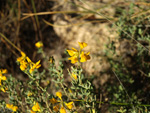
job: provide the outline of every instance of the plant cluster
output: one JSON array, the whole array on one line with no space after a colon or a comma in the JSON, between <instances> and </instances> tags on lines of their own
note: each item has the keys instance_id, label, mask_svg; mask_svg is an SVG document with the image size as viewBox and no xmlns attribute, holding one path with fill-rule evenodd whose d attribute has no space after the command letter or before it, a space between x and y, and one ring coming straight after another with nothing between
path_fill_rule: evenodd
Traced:
<instances>
[{"instance_id":1,"label":"plant cluster","mask_svg":"<svg viewBox=\"0 0 150 113\"><path fill-rule=\"evenodd\" d=\"M20 112L41 113L58 112L62 113L73 112L88 111L94 113L96 112L96 97L94 94L93 86L92 85L89 81L85 79L85 77L82 72L81 63L86 61L90 59L89 52L88 53L84 53L83 48L87 46L87 43L81 42L79 42L80 47L79 51L73 48L73 50L67 50L69 55L72 57L68 58L73 64L77 62L78 62L78 66L73 66L68 72L70 76L71 81L71 85L70 85L65 84L64 80L63 67L62 62L58 68L56 68L54 60L52 56L47 62L49 63L49 67L48 68L49 72L47 73L44 69L41 73L37 69L41 67L40 60L34 64L31 60L25 53L21 51L21 57L17 57L17 62L20 67L20 70L24 72L30 78L26 81L21 81L16 79L10 75L7 75L7 79L5 75L8 71L6 69L2 69L0 70L1 90L4 93L8 96L9 102L7 103L6 101L2 100L0 105L1 107L1 111L6 112L10 111L18 113ZM40 41L40 45L39 47L39 42L34 45L38 48L36 49L41 49L43 46ZM51 92L52 88L54 88L56 93Z\"/></svg>"},{"instance_id":2,"label":"plant cluster","mask_svg":"<svg viewBox=\"0 0 150 113\"><path fill-rule=\"evenodd\" d=\"M149 19L142 20L140 15L134 18L130 18L134 13L134 7L136 7L132 3L128 12L123 10L122 14L123 14L116 23L119 36L118 41L119 42L112 41L112 43L108 44L107 47L106 55L107 59L111 66L111 73L117 77L113 78L114 82L113 81L110 88L110 83L107 87L107 90L109 94L109 97L112 97L110 101L118 102L122 102L134 104L135 105L120 107L119 113L120 112L124 113L127 112L134 112L147 113L148 107L143 105L143 107L136 106L136 105L144 103L149 104L150 102L147 98L146 94L145 92L149 91L149 87L147 87L149 83L149 75L150 71L149 70L150 66L149 61L150 56L149 53L149 43L150 37L148 29L145 24ZM111 109L116 109L115 107L111 107ZM119 43L119 47L115 46ZM146 90L144 91L144 93L142 89ZM143 15L141 16L145 16L147 15ZM120 53L117 52L120 51Z\"/></svg>"},{"instance_id":3,"label":"plant cluster","mask_svg":"<svg viewBox=\"0 0 150 113\"><path fill-rule=\"evenodd\" d=\"M117 41L111 41L106 47L105 53L105 57L110 65L110 69L105 74L111 75L108 81L103 85L103 89L105 89L105 93L106 100L100 98L99 96L104 94L99 94L101 89L101 87L95 90L93 83L87 76L84 72L81 65L91 59L90 52L86 52L84 49L89 45L84 42L78 42L80 49L73 48L66 51L68 56L69 56L68 60L70 60L72 64L67 71L67 75L64 74L64 67L63 62L59 62L58 66L55 65L55 61L53 57L48 58L45 54L43 49L44 45L42 41L38 41L35 45L38 54L41 54L42 58L35 63L22 51L10 42L4 35L0 33L0 36L3 38L19 51L21 56L17 58L16 62L21 71L26 75L26 79L22 80L17 79L8 73L7 69L0 69L0 92L2 96L0 102L0 112L5 113L101 113L101 107L104 103L107 110L112 113L149 113L150 105L149 99L150 95L149 91L150 71L149 72L150 64L150 55L149 51L150 41L149 28L144 24L149 23L149 16L144 15L150 13L147 9L139 15L137 16L134 11L134 7L139 7L132 4L131 5L127 12L123 9L119 10L122 15L118 19L114 26L116 27L119 35ZM87 9L81 6L78 6L94 14L99 14L98 11ZM42 66L42 61L45 61L47 63L47 67ZM33 5L34 12L36 13L34 1L35 0L31 0ZM38 24L38 19L36 14L35 17ZM66 81L66 75L68 79L70 80ZM85 0L81 0L83 4ZM143 27L138 27L140 25Z\"/></svg>"}]
</instances>

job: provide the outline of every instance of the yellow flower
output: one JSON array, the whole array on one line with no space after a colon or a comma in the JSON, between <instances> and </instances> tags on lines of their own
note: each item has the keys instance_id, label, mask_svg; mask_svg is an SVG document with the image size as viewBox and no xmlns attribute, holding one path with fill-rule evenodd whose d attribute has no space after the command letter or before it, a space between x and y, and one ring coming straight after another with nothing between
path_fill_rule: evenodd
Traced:
<instances>
[{"instance_id":1,"label":"yellow flower","mask_svg":"<svg viewBox=\"0 0 150 113\"><path fill-rule=\"evenodd\" d=\"M39 48L43 47L43 43L40 41L36 43L35 42L35 46L38 48Z\"/></svg>"},{"instance_id":2,"label":"yellow flower","mask_svg":"<svg viewBox=\"0 0 150 113\"><path fill-rule=\"evenodd\" d=\"M61 101L58 101L55 98L50 99L50 102L54 105L56 106L53 106L53 109L55 112L58 112L59 111L60 113L66 113L65 107L68 108L70 111L73 108L73 102L69 102L69 103L63 102L63 100L62 100L62 93L61 92L56 92L56 96L61 99ZM60 108L61 105L61 108ZM64 105L65 104L65 106ZM58 102L58 103L57 102ZM56 103L57 103L57 104Z\"/></svg>"},{"instance_id":3,"label":"yellow flower","mask_svg":"<svg viewBox=\"0 0 150 113\"><path fill-rule=\"evenodd\" d=\"M0 73L0 85L1 87L1 82L2 80L6 80L7 78Z\"/></svg>"},{"instance_id":4,"label":"yellow flower","mask_svg":"<svg viewBox=\"0 0 150 113\"><path fill-rule=\"evenodd\" d=\"M71 110L73 107L73 102L68 102L70 103L66 103L64 104L68 107L67 108Z\"/></svg>"},{"instance_id":5,"label":"yellow flower","mask_svg":"<svg viewBox=\"0 0 150 113\"><path fill-rule=\"evenodd\" d=\"M7 69L0 69L0 74L6 74L8 72Z\"/></svg>"},{"instance_id":6,"label":"yellow flower","mask_svg":"<svg viewBox=\"0 0 150 113\"><path fill-rule=\"evenodd\" d=\"M67 50L68 54L71 56L78 56L78 51L74 48L71 49L73 50Z\"/></svg>"},{"instance_id":7,"label":"yellow flower","mask_svg":"<svg viewBox=\"0 0 150 113\"><path fill-rule=\"evenodd\" d=\"M81 49L82 49L87 46L87 43L83 42L78 42Z\"/></svg>"},{"instance_id":8,"label":"yellow flower","mask_svg":"<svg viewBox=\"0 0 150 113\"><path fill-rule=\"evenodd\" d=\"M27 62L23 61L21 61L20 64L20 68L23 72L27 67Z\"/></svg>"},{"instance_id":9,"label":"yellow flower","mask_svg":"<svg viewBox=\"0 0 150 113\"><path fill-rule=\"evenodd\" d=\"M73 73L72 74L72 79L73 77L76 81L77 78L77 75Z\"/></svg>"},{"instance_id":10,"label":"yellow flower","mask_svg":"<svg viewBox=\"0 0 150 113\"><path fill-rule=\"evenodd\" d=\"M31 59L28 57L26 57L26 59L28 63L32 63Z\"/></svg>"},{"instance_id":11,"label":"yellow flower","mask_svg":"<svg viewBox=\"0 0 150 113\"><path fill-rule=\"evenodd\" d=\"M83 50L80 56L81 57L80 62L85 62L90 59L90 55L89 57L90 52L89 52L85 54L84 54Z\"/></svg>"},{"instance_id":12,"label":"yellow flower","mask_svg":"<svg viewBox=\"0 0 150 113\"><path fill-rule=\"evenodd\" d=\"M21 55L23 56L17 58L17 62L21 63L20 64L20 69L23 71L27 68L26 55L25 53L21 51Z\"/></svg>"},{"instance_id":13,"label":"yellow flower","mask_svg":"<svg viewBox=\"0 0 150 113\"><path fill-rule=\"evenodd\" d=\"M35 69L39 69L37 68L41 67L40 60L39 61L32 65L29 71L31 74L34 70Z\"/></svg>"},{"instance_id":14,"label":"yellow flower","mask_svg":"<svg viewBox=\"0 0 150 113\"><path fill-rule=\"evenodd\" d=\"M4 74L8 73L7 69L4 69L0 70L2 74Z\"/></svg>"},{"instance_id":15,"label":"yellow flower","mask_svg":"<svg viewBox=\"0 0 150 113\"><path fill-rule=\"evenodd\" d=\"M11 104L6 104L6 107L10 109L14 106Z\"/></svg>"},{"instance_id":16,"label":"yellow flower","mask_svg":"<svg viewBox=\"0 0 150 113\"><path fill-rule=\"evenodd\" d=\"M6 92L4 88L1 88L1 91Z\"/></svg>"},{"instance_id":17,"label":"yellow flower","mask_svg":"<svg viewBox=\"0 0 150 113\"><path fill-rule=\"evenodd\" d=\"M80 47L80 50L79 51L74 48L71 49L73 50L67 50L68 53L71 57L67 59L72 61L70 62L73 63L73 64L77 62L79 62L79 58L80 60L80 62L85 62L90 59L90 55L89 57L90 52L89 52L85 54L84 53L82 50L83 48L87 46L87 43L83 42L78 42Z\"/></svg>"},{"instance_id":18,"label":"yellow flower","mask_svg":"<svg viewBox=\"0 0 150 113\"><path fill-rule=\"evenodd\" d=\"M56 112L58 112L60 107L60 105L57 105L53 107L53 110Z\"/></svg>"},{"instance_id":19,"label":"yellow flower","mask_svg":"<svg viewBox=\"0 0 150 113\"><path fill-rule=\"evenodd\" d=\"M40 107L37 101L36 103L32 108L33 111L40 111Z\"/></svg>"},{"instance_id":20,"label":"yellow flower","mask_svg":"<svg viewBox=\"0 0 150 113\"><path fill-rule=\"evenodd\" d=\"M8 88L5 88L1 87L1 91L6 92L7 89L8 91Z\"/></svg>"},{"instance_id":21,"label":"yellow flower","mask_svg":"<svg viewBox=\"0 0 150 113\"><path fill-rule=\"evenodd\" d=\"M6 80L7 78L1 74L0 75L0 80Z\"/></svg>"},{"instance_id":22,"label":"yellow flower","mask_svg":"<svg viewBox=\"0 0 150 113\"><path fill-rule=\"evenodd\" d=\"M50 102L53 104L57 103L57 100L55 98L51 98L53 99L50 99Z\"/></svg>"},{"instance_id":23,"label":"yellow flower","mask_svg":"<svg viewBox=\"0 0 150 113\"><path fill-rule=\"evenodd\" d=\"M0 85L1 87L1 82L2 80L6 80L7 78L4 76L2 75L7 73L7 69L0 69Z\"/></svg>"},{"instance_id":24,"label":"yellow flower","mask_svg":"<svg viewBox=\"0 0 150 113\"><path fill-rule=\"evenodd\" d=\"M60 92L56 92L56 96L60 98L62 101L62 97L61 99L62 96L62 93Z\"/></svg>"},{"instance_id":25,"label":"yellow flower","mask_svg":"<svg viewBox=\"0 0 150 113\"><path fill-rule=\"evenodd\" d=\"M15 111L17 111L18 107L17 106L13 106L12 110Z\"/></svg>"},{"instance_id":26,"label":"yellow flower","mask_svg":"<svg viewBox=\"0 0 150 113\"><path fill-rule=\"evenodd\" d=\"M71 49L73 50L67 50L68 53L71 57L67 59L72 61L70 62L73 63L73 64L77 62L78 62L78 58L79 54L78 56L79 52L74 48Z\"/></svg>"},{"instance_id":27,"label":"yellow flower","mask_svg":"<svg viewBox=\"0 0 150 113\"><path fill-rule=\"evenodd\" d=\"M66 111L64 107L62 107L61 106L60 113L66 113Z\"/></svg>"},{"instance_id":28,"label":"yellow flower","mask_svg":"<svg viewBox=\"0 0 150 113\"><path fill-rule=\"evenodd\" d=\"M21 53L22 57L26 57L26 54L25 53L21 51Z\"/></svg>"},{"instance_id":29,"label":"yellow flower","mask_svg":"<svg viewBox=\"0 0 150 113\"><path fill-rule=\"evenodd\" d=\"M70 62L73 64L77 62L78 62L78 57L77 56L73 56L67 59L72 61Z\"/></svg>"},{"instance_id":30,"label":"yellow flower","mask_svg":"<svg viewBox=\"0 0 150 113\"><path fill-rule=\"evenodd\" d=\"M18 107L17 106L13 106L13 104L6 104L6 106L7 108L12 110L13 111L17 111Z\"/></svg>"},{"instance_id":31,"label":"yellow flower","mask_svg":"<svg viewBox=\"0 0 150 113\"><path fill-rule=\"evenodd\" d=\"M20 62L24 60L25 60L26 56L27 55L23 52L21 52L21 54L22 56L17 58L17 61Z\"/></svg>"}]
</instances>

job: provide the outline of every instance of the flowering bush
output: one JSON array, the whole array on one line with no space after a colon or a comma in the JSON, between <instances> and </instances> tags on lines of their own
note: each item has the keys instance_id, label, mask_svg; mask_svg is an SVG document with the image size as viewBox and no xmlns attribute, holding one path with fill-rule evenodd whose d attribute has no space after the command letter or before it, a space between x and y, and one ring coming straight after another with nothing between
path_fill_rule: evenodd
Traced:
<instances>
[{"instance_id":1,"label":"flowering bush","mask_svg":"<svg viewBox=\"0 0 150 113\"><path fill-rule=\"evenodd\" d=\"M149 86L150 74L149 70L150 64L149 55L149 46L150 38L148 25L146 25L149 21L149 9L140 5L149 6L150 4L146 2L137 2L133 3L128 7L129 2L125 3L120 6L118 3L114 3L113 6L117 5L114 17L103 16L103 10L101 14L98 9L85 7L80 5L76 5L86 11L79 11L76 18L70 21L71 14L72 13L76 13L76 11L61 11L41 13L36 13L36 10L34 0L31 0L33 8L34 14L28 14L20 19L21 11L20 5L23 5L21 1L17 0L18 6L17 10L13 6L11 11L5 13L9 14L7 18L5 18L5 14L0 10L0 14L3 19L0 23L3 23L3 21L11 19L12 20L5 23L6 27L10 27L13 32L15 31L10 26L17 25L15 44L14 44L1 33L5 33L7 37L10 35L10 38L15 36L4 32L5 30L0 33L0 44L5 43L15 55L17 49L20 53L20 57L17 58L18 69L24 74L25 78L20 75L13 77L7 69L0 68L0 112L3 113L98 113L102 112L121 113L149 113L149 92L150 88ZM108 61L110 67L106 70L99 73L101 74L88 76L82 68L82 64L92 59L90 52L86 52L85 48L89 45L84 42L78 42L80 49L74 48L66 50L66 55L68 55L68 61L64 57L65 62L70 63L71 61L71 66L68 67L63 64L64 62L59 62L59 65L55 65L55 61L52 55L50 58L45 54L44 45L41 40L34 44L40 59L34 62L34 60L29 58L29 55L19 49L18 42L16 47L15 45L21 35L19 31L21 27L20 22L31 16L35 16L35 20L32 18L36 35L36 41L38 37L43 40L40 27L41 23L39 20L37 15L50 14L55 14L57 13L65 15L63 20L73 23L64 26L80 25L81 24L74 24L75 20L81 17L80 19L91 24L97 29L95 23L102 21L102 23L109 22L109 26L113 21L118 21L113 24L119 36L117 40L112 39L111 35L110 41L103 52L96 51L94 55ZM102 86L98 86L99 75L107 75L106 80ZM30 12L30 6L26 0L22 0ZM46 24L52 26L61 27L64 25L54 25L43 20ZM13 10L15 15L18 11L17 19L12 19ZM79 0L86 6L91 5L84 0ZM98 29L92 37L97 36L99 29ZM16 50L11 49L7 43L14 47ZM75 6L77 1L73 0L72 4ZM128 10L127 12L123 12L124 8ZM42 0L42 3L46 4L45 0ZM8 1L10 2L8 6L14 2ZM102 61L96 61L98 64ZM10 32L9 28L6 32ZM39 4L40 0L36 2ZM68 28L66 32L70 31ZM61 17L60 15L55 17ZM61 19L55 19L59 21ZM88 21L92 19L94 21ZM3 26L0 29L3 30ZM27 41L31 43L33 41ZM3 48L1 50L6 51ZM1 53L0 56L4 56ZM67 71L64 69L67 67ZM64 1L66 4L67 0ZM62 6L61 2L60 6Z\"/></svg>"},{"instance_id":2,"label":"flowering bush","mask_svg":"<svg viewBox=\"0 0 150 113\"><path fill-rule=\"evenodd\" d=\"M41 67L40 60L34 64L31 60L25 53L21 51L21 56L17 58L17 62L20 67L20 70L24 72L29 77L29 81L21 81L14 78L10 75L5 76L3 75L7 73L7 69L1 69L0 72L0 85L1 89L9 98L9 103L11 104L6 104L6 102L2 100L1 104L3 111L5 111L9 110L13 112L29 112L34 113L39 112L52 112L50 113L56 112L65 113L69 112L90 111L94 113L96 110L95 105L96 107L96 98L93 92L93 88L91 84L87 79L85 82L85 78L82 72L82 68L80 66L80 62L85 62L90 59L89 53L90 52L86 53L82 49L87 46L87 43L81 42L79 42L80 47L79 51L74 48L71 49L73 50L67 50L71 57L67 59L72 61L70 62L74 64L74 63L78 62L78 67L71 67L71 70L68 70L69 75L72 80L71 83L72 85L67 88L64 82L64 78L62 65L61 63L59 68L56 68L53 58L51 58L46 62L49 62L49 73L46 73L45 69L41 72L40 73L37 69ZM35 45L38 49L42 49L43 45L40 41L40 48L38 41ZM50 90L52 86L56 89L56 94L55 95L51 92L48 90ZM85 106L81 108L80 107L80 106ZM62 92L58 91L57 90L61 90L61 91ZM44 54L42 50L41 53L43 53ZM45 85L41 84L45 83ZM76 108L80 108L80 110L78 109ZM47 74L46 76L44 75Z\"/></svg>"}]
</instances>

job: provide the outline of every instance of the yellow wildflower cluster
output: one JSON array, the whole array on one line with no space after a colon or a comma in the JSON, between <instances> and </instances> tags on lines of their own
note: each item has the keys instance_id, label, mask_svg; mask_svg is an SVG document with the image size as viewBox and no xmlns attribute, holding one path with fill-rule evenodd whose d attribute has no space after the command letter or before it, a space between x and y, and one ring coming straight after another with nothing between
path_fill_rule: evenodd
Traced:
<instances>
[{"instance_id":1,"label":"yellow wildflower cluster","mask_svg":"<svg viewBox=\"0 0 150 113\"><path fill-rule=\"evenodd\" d=\"M54 105L53 108L54 111L57 112L59 111L61 113L66 113L66 111L65 107L67 107L67 109L71 110L73 107L73 102L65 103L67 102L64 103L62 99L62 93L60 92L56 92L56 96L62 101L59 101L54 98L50 99L50 102ZM60 102L59 103L59 104L56 103ZM64 107L64 105L65 105L65 106Z\"/></svg>"},{"instance_id":2,"label":"yellow wildflower cluster","mask_svg":"<svg viewBox=\"0 0 150 113\"><path fill-rule=\"evenodd\" d=\"M2 75L7 73L7 69L0 69L0 87L2 83L1 84L2 79L4 82L7 78L4 76Z\"/></svg>"},{"instance_id":3,"label":"yellow wildflower cluster","mask_svg":"<svg viewBox=\"0 0 150 113\"><path fill-rule=\"evenodd\" d=\"M17 111L18 107L13 105L14 104L6 104L6 106L9 110L10 109L15 112Z\"/></svg>"},{"instance_id":4,"label":"yellow wildflower cluster","mask_svg":"<svg viewBox=\"0 0 150 113\"><path fill-rule=\"evenodd\" d=\"M28 58L24 52L21 52L21 54L22 56L18 58L17 57L17 62L21 63L20 64L20 68L22 71L26 70L29 65L29 69L31 69L29 71L31 75L34 70L39 68L40 66L41 68L40 59L38 62L34 63L31 61L29 57Z\"/></svg>"},{"instance_id":5,"label":"yellow wildflower cluster","mask_svg":"<svg viewBox=\"0 0 150 113\"><path fill-rule=\"evenodd\" d=\"M35 46L38 48L39 48L43 47L43 43L40 41L36 43L35 42Z\"/></svg>"},{"instance_id":6,"label":"yellow wildflower cluster","mask_svg":"<svg viewBox=\"0 0 150 113\"><path fill-rule=\"evenodd\" d=\"M85 62L90 59L90 55L89 57L90 52L84 53L85 52L81 50L87 46L87 43L83 42L78 42L80 47L80 50L79 51L74 48L71 49L73 50L67 50L67 51L71 57L67 59L72 61L70 62L73 63L73 64L80 61L81 62Z\"/></svg>"},{"instance_id":7,"label":"yellow wildflower cluster","mask_svg":"<svg viewBox=\"0 0 150 113\"><path fill-rule=\"evenodd\" d=\"M36 113L34 112L39 111L40 113L41 110L39 105L38 102L34 102L34 106L32 108L31 113Z\"/></svg>"}]
</instances>

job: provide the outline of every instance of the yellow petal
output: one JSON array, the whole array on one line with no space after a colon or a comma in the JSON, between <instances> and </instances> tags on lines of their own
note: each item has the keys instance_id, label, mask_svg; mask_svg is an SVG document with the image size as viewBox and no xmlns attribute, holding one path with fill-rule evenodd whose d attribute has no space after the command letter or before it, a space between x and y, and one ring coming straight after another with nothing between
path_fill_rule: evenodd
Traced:
<instances>
[{"instance_id":1,"label":"yellow petal","mask_svg":"<svg viewBox=\"0 0 150 113\"><path fill-rule=\"evenodd\" d=\"M85 54L88 55L91 53L89 52L87 53Z\"/></svg>"},{"instance_id":2,"label":"yellow petal","mask_svg":"<svg viewBox=\"0 0 150 113\"><path fill-rule=\"evenodd\" d=\"M70 103L66 103L64 104L68 107L67 108L71 110L73 107L73 102L68 102Z\"/></svg>"},{"instance_id":3,"label":"yellow petal","mask_svg":"<svg viewBox=\"0 0 150 113\"><path fill-rule=\"evenodd\" d=\"M13 107L13 105L11 104L6 104L6 106L8 109L12 109Z\"/></svg>"},{"instance_id":4,"label":"yellow petal","mask_svg":"<svg viewBox=\"0 0 150 113\"><path fill-rule=\"evenodd\" d=\"M3 69L2 72L2 74L4 74L8 72L7 69Z\"/></svg>"},{"instance_id":5,"label":"yellow petal","mask_svg":"<svg viewBox=\"0 0 150 113\"><path fill-rule=\"evenodd\" d=\"M61 96L62 98L62 93L60 92L56 92L56 96L60 98L61 99L62 99Z\"/></svg>"},{"instance_id":6,"label":"yellow petal","mask_svg":"<svg viewBox=\"0 0 150 113\"><path fill-rule=\"evenodd\" d=\"M60 113L66 113L66 111L63 106L62 108L61 106Z\"/></svg>"},{"instance_id":7,"label":"yellow petal","mask_svg":"<svg viewBox=\"0 0 150 113\"><path fill-rule=\"evenodd\" d=\"M27 65L22 65L24 64L20 65L20 68L23 72L27 67Z\"/></svg>"},{"instance_id":8,"label":"yellow petal","mask_svg":"<svg viewBox=\"0 0 150 113\"><path fill-rule=\"evenodd\" d=\"M33 111L37 111L37 107L35 106L33 106L32 109Z\"/></svg>"},{"instance_id":9,"label":"yellow petal","mask_svg":"<svg viewBox=\"0 0 150 113\"><path fill-rule=\"evenodd\" d=\"M7 78L4 76L2 76L2 80L6 80Z\"/></svg>"},{"instance_id":10,"label":"yellow petal","mask_svg":"<svg viewBox=\"0 0 150 113\"><path fill-rule=\"evenodd\" d=\"M43 43L40 41L36 43L35 42L35 46L38 48L39 48L43 47Z\"/></svg>"},{"instance_id":11,"label":"yellow petal","mask_svg":"<svg viewBox=\"0 0 150 113\"><path fill-rule=\"evenodd\" d=\"M12 109L13 111L17 111L18 107L17 106L13 106Z\"/></svg>"},{"instance_id":12,"label":"yellow petal","mask_svg":"<svg viewBox=\"0 0 150 113\"><path fill-rule=\"evenodd\" d=\"M40 60L37 62L36 63L33 67L35 66L35 68L39 69L37 68L41 67Z\"/></svg>"},{"instance_id":13,"label":"yellow petal","mask_svg":"<svg viewBox=\"0 0 150 113\"><path fill-rule=\"evenodd\" d=\"M78 50L72 47L72 49L74 52L78 52Z\"/></svg>"},{"instance_id":14,"label":"yellow petal","mask_svg":"<svg viewBox=\"0 0 150 113\"><path fill-rule=\"evenodd\" d=\"M78 51L74 48L71 49L73 50L67 50L68 54L71 56L77 55L76 56L78 55Z\"/></svg>"},{"instance_id":15,"label":"yellow petal","mask_svg":"<svg viewBox=\"0 0 150 113\"><path fill-rule=\"evenodd\" d=\"M31 59L28 57L26 57L28 63L32 63Z\"/></svg>"},{"instance_id":16,"label":"yellow petal","mask_svg":"<svg viewBox=\"0 0 150 113\"><path fill-rule=\"evenodd\" d=\"M73 56L67 59L72 61L70 62L73 64L77 62L78 62L78 58L75 56Z\"/></svg>"},{"instance_id":17,"label":"yellow petal","mask_svg":"<svg viewBox=\"0 0 150 113\"><path fill-rule=\"evenodd\" d=\"M23 59L20 63L20 64L25 65L27 65L27 62L24 60Z\"/></svg>"},{"instance_id":18,"label":"yellow petal","mask_svg":"<svg viewBox=\"0 0 150 113\"><path fill-rule=\"evenodd\" d=\"M40 59L39 61L34 64L34 62L31 66L29 72L32 73L36 67L37 70L40 66L41 68ZM33 65L33 66L32 67L32 65Z\"/></svg>"},{"instance_id":19,"label":"yellow petal","mask_svg":"<svg viewBox=\"0 0 150 113\"><path fill-rule=\"evenodd\" d=\"M87 46L87 43L83 42L78 42L81 49L82 49Z\"/></svg>"},{"instance_id":20,"label":"yellow petal","mask_svg":"<svg viewBox=\"0 0 150 113\"><path fill-rule=\"evenodd\" d=\"M53 104L57 103L57 100L55 98L51 98L53 99L50 99L50 102Z\"/></svg>"},{"instance_id":21,"label":"yellow petal","mask_svg":"<svg viewBox=\"0 0 150 113\"><path fill-rule=\"evenodd\" d=\"M21 62L23 59L23 57L18 57L17 60L17 62Z\"/></svg>"},{"instance_id":22,"label":"yellow petal","mask_svg":"<svg viewBox=\"0 0 150 113\"><path fill-rule=\"evenodd\" d=\"M33 111L40 111L40 107L37 101L36 103L32 108Z\"/></svg>"},{"instance_id":23,"label":"yellow petal","mask_svg":"<svg viewBox=\"0 0 150 113\"><path fill-rule=\"evenodd\" d=\"M36 66L37 69L41 67L41 64L39 64L37 65Z\"/></svg>"},{"instance_id":24,"label":"yellow petal","mask_svg":"<svg viewBox=\"0 0 150 113\"><path fill-rule=\"evenodd\" d=\"M90 54L89 52L85 54L84 54L83 50L80 56L81 57L80 62L85 62L90 59L89 53Z\"/></svg>"},{"instance_id":25,"label":"yellow petal","mask_svg":"<svg viewBox=\"0 0 150 113\"><path fill-rule=\"evenodd\" d=\"M4 88L1 88L1 91L6 92Z\"/></svg>"},{"instance_id":26,"label":"yellow petal","mask_svg":"<svg viewBox=\"0 0 150 113\"><path fill-rule=\"evenodd\" d=\"M21 53L22 57L26 57L26 54L25 53L21 51Z\"/></svg>"},{"instance_id":27,"label":"yellow petal","mask_svg":"<svg viewBox=\"0 0 150 113\"><path fill-rule=\"evenodd\" d=\"M77 79L77 75L73 73L72 72L72 77L76 80Z\"/></svg>"},{"instance_id":28,"label":"yellow petal","mask_svg":"<svg viewBox=\"0 0 150 113\"><path fill-rule=\"evenodd\" d=\"M36 65L40 64L40 59L37 63L36 61Z\"/></svg>"}]
</instances>

